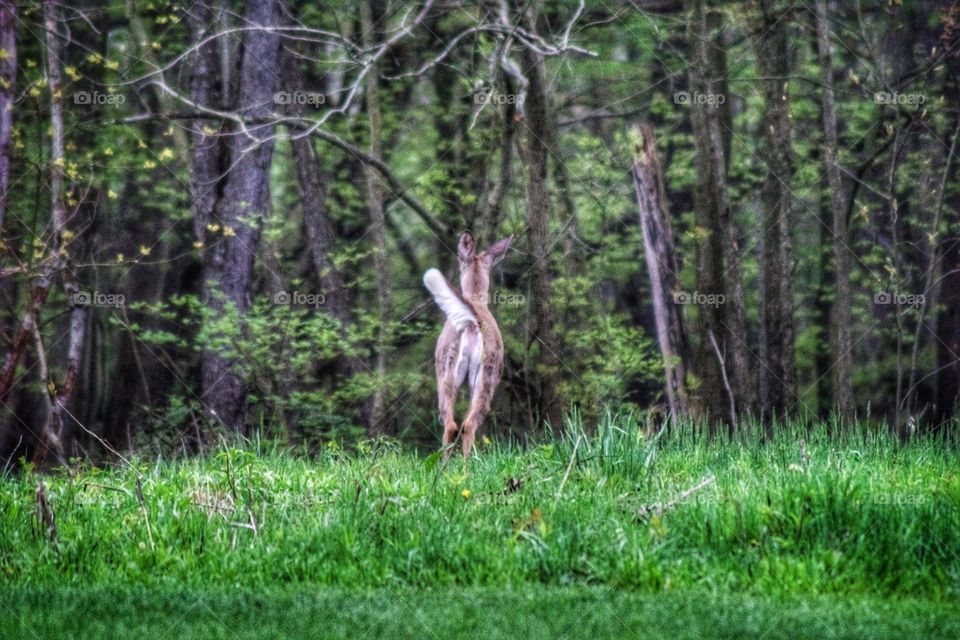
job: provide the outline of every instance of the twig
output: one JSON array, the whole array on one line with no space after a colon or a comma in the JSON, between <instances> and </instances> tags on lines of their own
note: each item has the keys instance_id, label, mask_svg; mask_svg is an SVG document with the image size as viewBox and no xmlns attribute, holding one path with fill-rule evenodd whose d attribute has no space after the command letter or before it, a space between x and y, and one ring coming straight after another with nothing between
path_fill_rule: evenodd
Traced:
<instances>
[{"instance_id":1,"label":"twig","mask_svg":"<svg viewBox=\"0 0 960 640\"><path fill-rule=\"evenodd\" d=\"M692 495L713 483L716 477L712 474L705 478L699 483L681 493L679 496L665 503L660 502L649 505L642 505L640 508L639 518L645 519L653 515L658 516L662 515L665 511L673 508L678 504L684 501Z\"/></svg>"},{"instance_id":2,"label":"twig","mask_svg":"<svg viewBox=\"0 0 960 640\"><path fill-rule=\"evenodd\" d=\"M735 432L737 428L737 423L734 394L731 389L726 371L725 362L714 336L712 329L708 331L708 336L716 354L725 390L728 396L730 411L730 418L732 426Z\"/></svg>"},{"instance_id":3,"label":"twig","mask_svg":"<svg viewBox=\"0 0 960 640\"><path fill-rule=\"evenodd\" d=\"M155 552L155 545L152 533L152 529L142 490L142 486L140 478L138 477L135 484L135 494L143 515L146 525L148 535L148 539L150 543L151 550Z\"/></svg>"},{"instance_id":4,"label":"twig","mask_svg":"<svg viewBox=\"0 0 960 640\"><path fill-rule=\"evenodd\" d=\"M576 459L577 452L581 441L581 434L578 433L577 439L568 465L558 489L556 493L556 497L560 497L573 465Z\"/></svg>"}]
</instances>

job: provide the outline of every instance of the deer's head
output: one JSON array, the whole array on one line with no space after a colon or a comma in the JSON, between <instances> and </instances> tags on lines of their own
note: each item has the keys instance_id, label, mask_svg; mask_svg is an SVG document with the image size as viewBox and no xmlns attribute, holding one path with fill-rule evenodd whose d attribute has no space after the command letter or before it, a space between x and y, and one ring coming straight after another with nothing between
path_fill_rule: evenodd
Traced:
<instances>
[{"instance_id":1,"label":"deer's head","mask_svg":"<svg viewBox=\"0 0 960 640\"><path fill-rule=\"evenodd\" d=\"M490 274L492 267L501 261L505 255L512 241L513 236L497 241L485 250L477 254L474 237L468 232L461 234L458 246L458 254L460 273L460 281L462 294L471 301L486 304L489 285Z\"/></svg>"}]
</instances>

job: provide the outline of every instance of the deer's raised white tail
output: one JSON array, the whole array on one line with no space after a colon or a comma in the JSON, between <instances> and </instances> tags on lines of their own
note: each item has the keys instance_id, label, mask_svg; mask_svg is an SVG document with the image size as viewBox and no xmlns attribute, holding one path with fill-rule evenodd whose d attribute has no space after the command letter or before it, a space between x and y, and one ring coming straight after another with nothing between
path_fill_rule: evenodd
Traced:
<instances>
[{"instance_id":1,"label":"deer's raised white tail","mask_svg":"<svg viewBox=\"0 0 960 640\"><path fill-rule=\"evenodd\" d=\"M424 275L423 281L425 286L429 290L437 304L446 315L448 320L460 331L470 324L478 325L477 317L466 301L456 292L451 287L439 270L431 268Z\"/></svg>"}]
</instances>

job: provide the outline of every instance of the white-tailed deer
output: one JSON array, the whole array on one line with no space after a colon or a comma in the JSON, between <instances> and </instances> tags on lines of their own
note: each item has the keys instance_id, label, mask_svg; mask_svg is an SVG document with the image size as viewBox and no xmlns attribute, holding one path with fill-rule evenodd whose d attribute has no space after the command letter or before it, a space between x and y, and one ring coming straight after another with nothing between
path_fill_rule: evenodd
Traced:
<instances>
[{"instance_id":1,"label":"white-tailed deer","mask_svg":"<svg viewBox=\"0 0 960 640\"><path fill-rule=\"evenodd\" d=\"M482 252L476 254L474 237L469 233L463 233L460 238L458 247L461 293L454 289L437 269L429 269L424 276L424 283L447 318L436 345L435 358L440 417L444 427L443 442L445 446L454 441L461 430L464 459L469 457L478 429L490 411L492 399L503 370L504 352L502 337L496 322L487 306L491 268L504 258L513 237L498 241ZM469 408L459 430L454 415L457 392L464 380L468 380L471 391Z\"/></svg>"}]
</instances>

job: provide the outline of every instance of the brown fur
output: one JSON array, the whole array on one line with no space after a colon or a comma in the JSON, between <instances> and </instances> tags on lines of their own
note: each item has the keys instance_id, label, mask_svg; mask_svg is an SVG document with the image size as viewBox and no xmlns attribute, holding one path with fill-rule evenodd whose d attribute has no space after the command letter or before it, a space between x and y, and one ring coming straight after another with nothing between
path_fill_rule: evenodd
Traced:
<instances>
[{"instance_id":1,"label":"brown fur","mask_svg":"<svg viewBox=\"0 0 960 640\"><path fill-rule=\"evenodd\" d=\"M448 319L437 341L435 356L440 418L444 426L443 444L448 445L456 439L458 433L462 435L462 449L464 458L468 458L474 443L477 431L490 411L493 397L500 380L504 363L504 353L502 337L495 319L487 307L490 272L493 266L503 258L512 239L501 240L479 254L475 253L473 236L466 232L461 237L458 249L460 269L461 296L473 311L478 321L479 333L482 338L482 352L476 390L471 387L471 400L469 408L460 428L456 423L454 415L457 394L456 373L461 338L461 334ZM475 331L472 326L462 332Z\"/></svg>"}]
</instances>

